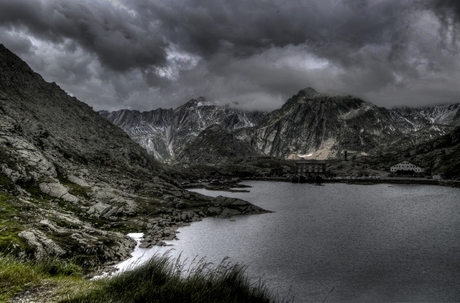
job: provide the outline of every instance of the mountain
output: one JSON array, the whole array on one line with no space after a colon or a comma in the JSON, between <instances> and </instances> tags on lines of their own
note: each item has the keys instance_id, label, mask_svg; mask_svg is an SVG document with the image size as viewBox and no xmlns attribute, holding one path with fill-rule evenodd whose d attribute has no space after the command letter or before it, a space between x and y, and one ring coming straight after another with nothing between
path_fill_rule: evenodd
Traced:
<instances>
[{"instance_id":1,"label":"mountain","mask_svg":"<svg viewBox=\"0 0 460 303\"><path fill-rule=\"evenodd\" d=\"M410 132L419 130L429 125L439 125L460 126L460 102L455 104L426 106L417 108L403 107L396 107L391 109L390 112L394 120L398 122L400 128L407 130Z\"/></svg>"},{"instance_id":2,"label":"mountain","mask_svg":"<svg viewBox=\"0 0 460 303\"><path fill-rule=\"evenodd\" d=\"M178 185L182 172L161 164L131 139L123 130L107 121L85 104L70 96L54 83L47 83L24 62L0 44L0 210L0 251L39 259L52 257L69 258L90 269L128 257L135 245L134 241L124 234L131 232L144 232L144 247L163 243L163 239L174 239L175 229L185 223L198 220L204 216L225 216L244 213L259 213L264 211L241 200L211 198L186 191Z\"/></svg>"},{"instance_id":3,"label":"mountain","mask_svg":"<svg viewBox=\"0 0 460 303\"><path fill-rule=\"evenodd\" d=\"M239 158L245 158L257 155L253 148L247 143L239 140L219 125L215 124L210 126L203 131L199 133L198 137L192 139L181 147L178 152L177 160L181 163L185 164L194 165L206 164L209 165L222 165L234 161Z\"/></svg>"},{"instance_id":4,"label":"mountain","mask_svg":"<svg viewBox=\"0 0 460 303\"><path fill-rule=\"evenodd\" d=\"M218 107L202 98L191 100L175 110L165 110L159 109L150 112L122 111L100 114L115 124L121 127L137 142L162 161L180 160L177 152L183 149L185 144L198 136L204 129L213 124L218 124L238 139L247 143L260 155L290 159L297 159L301 157L320 159L343 157L345 151L350 155L378 154L397 149L402 149L434 139L447 134L460 124L460 104L428 106L417 108L401 107L386 109L352 96L340 96L321 94L310 87L300 91L288 100L281 108L269 113L249 113L226 108Z\"/></svg>"},{"instance_id":5,"label":"mountain","mask_svg":"<svg viewBox=\"0 0 460 303\"><path fill-rule=\"evenodd\" d=\"M211 125L218 124L226 131L231 132L242 128L251 127L259 123L265 114L262 112L250 112L218 106L202 97L188 101L183 105L173 110L158 109L146 112L123 110L112 112L100 112L101 116L116 125L120 127L135 141L144 148L157 159L164 162L169 162L175 159L177 150L192 139L197 137L197 135Z\"/></svg>"},{"instance_id":6,"label":"mountain","mask_svg":"<svg viewBox=\"0 0 460 303\"><path fill-rule=\"evenodd\" d=\"M251 143L255 150L264 155L292 159L307 157L321 159L341 157L345 151L351 154L376 154L396 148L406 147L438 137L447 133L459 122L458 117L459 104L448 106L435 106L416 109L399 108L387 110L365 101L351 96L337 96L321 94L310 88L305 88L291 98L279 109L267 114L259 125L236 133L237 138Z\"/></svg>"},{"instance_id":7,"label":"mountain","mask_svg":"<svg viewBox=\"0 0 460 303\"><path fill-rule=\"evenodd\" d=\"M396 107L389 110L390 113L394 122L394 126L400 130L403 134L396 142L401 147L408 147L428 141L447 134L452 131L453 128L460 125L460 103L455 104L443 105L434 105L415 108L405 107Z\"/></svg>"},{"instance_id":8,"label":"mountain","mask_svg":"<svg viewBox=\"0 0 460 303\"><path fill-rule=\"evenodd\" d=\"M391 144L392 138L401 134L399 130L393 127L391 115L386 109L378 107L370 103L351 96L333 96L320 94L310 87L300 91L286 102L281 108L266 115L263 121L254 128L244 130L235 135L240 139L250 142L254 148L262 154L277 157L295 159L304 156L320 159L340 156L343 151L368 153L378 150Z\"/></svg>"}]
</instances>

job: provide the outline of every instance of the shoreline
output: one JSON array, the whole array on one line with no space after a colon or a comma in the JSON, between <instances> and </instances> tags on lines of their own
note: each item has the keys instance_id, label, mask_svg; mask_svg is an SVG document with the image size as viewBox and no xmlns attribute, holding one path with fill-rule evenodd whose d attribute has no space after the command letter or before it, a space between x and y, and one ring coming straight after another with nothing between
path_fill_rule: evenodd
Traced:
<instances>
[{"instance_id":1,"label":"shoreline","mask_svg":"<svg viewBox=\"0 0 460 303\"><path fill-rule=\"evenodd\" d=\"M131 253L131 257L114 264L105 267L102 272L109 276L122 270L118 265L123 264L131 264L134 258L141 259L138 255L139 249L144 250L151 249L154 247L172 246L164 241L179 240L176 235L180 233L179 228L189 226L194 222L199 222L206 218L216 217L224 219L246 214L251 215L265 213L272 213L268 209L261 212L250 212L246 213L236 212L223 212L219 215L206 215L201 211L197 210L193 211L183 211L177 210L172 210L170 214L150 219L147 228L149 230L136 239L137 244ZM438 180L415 178L384 178L380 179L326 179L321 183L343 183L355 185L394 184L434 185L460 188L460 181L450 180ZM250 192L247 190L232 190L232 188L222 186L216 187L212 187L196 184L199 186L187 186L186 189L202 188L211 191L234 192ZM259 181L282 182L292 182L284 178L246 178L241 181ZM223 200L236 200L233 198L223 197L221 196ZM94 274L95 277L102 275L100 270ZM127 234L138 234L142 232L138 231ZM249 204L251 203L240 199L235 199Z\"/></svg>"},{"instance_id":2,"label":"shoreline","mask_svg":"<svg viewBox=\"0 0 460 303\"><path fill-rule=\"evenodd\" d=\"M323 179L321 183L346 183L359 185L388 184L408 184L431 185L444 186L451 187L460 188L460 180L439 180L419 178L409 178L387 177L376 179L364 178L342 179ZM260 181L283 182L291 182L291 180L281 177L265 177L261 178L244 178L243 181ZM201 188L199 187L187 187L190 188Z\"/></svg>"},{"instance_id":3,"label":"shoreline","mask_svg":"<svg viewBox=\"0 0 460 303\"><path fill-rule=\"evenodd\" d=\"M138 249L147 250L155 247L171 246L164 241L178 240L177 236L179 228L191 225L191 223L201 221L206 218L219 218L223 219L241 215L254 215L259 214L272 213L272 211L263 209L248 202L241 199L222 196L212 197L206 196L212 203L209 205L188 209L171 208L159 216L152 217L135 231L130 231L126 236L133 238L129 235L136 235L136 246L130 253L129 257L118 262L109 264L96 269L89 274L91 278L118 272L116 265L126 262L134 257L133 255Z\"/></svg>"}]
</instances>

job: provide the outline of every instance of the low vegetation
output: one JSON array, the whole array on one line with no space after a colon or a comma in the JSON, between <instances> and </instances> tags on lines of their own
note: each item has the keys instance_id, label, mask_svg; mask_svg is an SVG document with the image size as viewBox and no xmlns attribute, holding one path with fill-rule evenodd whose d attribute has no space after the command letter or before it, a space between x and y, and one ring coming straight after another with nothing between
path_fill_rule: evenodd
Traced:
<instances>
[{"instance_id":1,"label":"low vegetation","mask_svg":"<svg viewBox=\"0 0 460 303\"><path fill-rule=\"evenodd\" d=\"M165 256L154 256L149 262L135 269L105 280L99 289L71 299L60 301L67 303L100 302L229 302L276 302L272 294L260 281L253 284L244 273L245 268L238 265L232 265L224 260L220 265L214 266L201 260L192 265L186 266L178 260L173 260Z\"/></svg>"},{"instance_id":2,"label":"low vegetation","mask_svg":"<svg viewBox=\"0 0 460 303\"><path fill-rule=\"evenodd\" d=\"M0 253L0 302L10 302L15 298L27 296L32 296L33 299L39 302L56 302L61 298L67 296L74 296L84 291L94 288L94 282L85 280L82 275L82 271L80 267L72 263L54 259L35 261L20 259L4 253Z\"/></svg>"},{"instance_id":3,"label":"low vegetation","mask_svg":"<svg viewBox=\"0 0 460 303\"><path fill-rule=\"evenodd\" d=\"M21 219L18 215L20 212L15 204L11 202L13 199L11 196L2 194L0 192L0 252L3 251L16 252L19 248L23 248L24 244L22 240L18 237L18 233L22 230L22 224Z\"/></svg>"},{"instance_id":4,"label":"low vegetation","mask_svg":"<svg viewBox=\"0 0 460 303\"><path fill-rule=\"evenodd\" d=\"M172 259L167 256L154 256L149 262L132 270L111 277L92 280L83 279L81 268L73 263L54 259L42 261L25 261L0 253L0 302L6 302L11 301L15 302L21 299L42 302L80 303L87 302L204 302L279 302L261 281L253 282L245 275L245 267L231 264L225 260L216 266L201 260L188 265L178 259Z\"/></svg>"}]
</instances>

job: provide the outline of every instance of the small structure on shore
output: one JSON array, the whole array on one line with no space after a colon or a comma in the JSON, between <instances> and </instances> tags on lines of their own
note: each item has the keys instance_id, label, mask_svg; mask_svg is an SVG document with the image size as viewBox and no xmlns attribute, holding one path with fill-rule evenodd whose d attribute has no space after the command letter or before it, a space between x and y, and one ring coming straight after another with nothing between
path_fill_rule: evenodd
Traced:
<instances>
[{"instance_id":1,"label":"small structure on shore","mask_svg":"<svg viewBox=\"0 0 460 303\"><path fill-rule=\"evenodd\" d=\"M316 181L320 181L324 175L326 171L326 160L307 160L304 159L296 161L296 173L297 178L292 180L294 182L301 182Z\"/></svg>"},{"instance_id":2,"label":"small structure on shore","mask_svg":"<svg viewBox=\"0 0 460 303\"><path fill-rule=\"evenodd\" d=\"M390 167L390 172L393 174L400 176L422 176L426 173L425 172L424 168L420 167L420 166L406 160L405 160Z\"/></svg>"}]
</instances>

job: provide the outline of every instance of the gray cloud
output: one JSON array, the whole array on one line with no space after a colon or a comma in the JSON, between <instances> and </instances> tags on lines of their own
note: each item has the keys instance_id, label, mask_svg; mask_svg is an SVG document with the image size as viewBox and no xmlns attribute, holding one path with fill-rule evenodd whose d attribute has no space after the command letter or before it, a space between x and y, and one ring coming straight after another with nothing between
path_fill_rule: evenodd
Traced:
<instances>
[{"instance_id":1,"label":"gray cloud","mask_svg":"<svg viewBox=\"0 0 460 303\"><path fill-rule=\"evenodd\" d=\"M459 2L455 0L432 0L425 4L429 7L427 8L434 10L436 14L442 17L443 18L453 18L457 20L455 21L460 21L460 2Z\"/></svg>"},{"instance_id":2,"label":"gray cloud","mask_svg":"<svg viewBox=\"0 0 460 303\"><path fill-rule=\"evenodd\" d=\"M102 1L59 1L53 0L49 1L7 0L0 3L0 25L10 28L24 29L34 37L54 43L62 43L69 39L73 41L86 50L97 55L101 63L116 71L124 71L134 68L143 68L150 65L156 65L164 63L165 56L164 49L167 45L163 40L161 34L156 33L157 29L153 22L146 20L142 22L124 10L115 7L108 2Z\"/></svg>"},{"instance_id":3,"label":"gray cloud","mask_svg":"<svg viewBox=\"0 0 460 303\"><path fill-rule=\"evenodd\" d=\"M98 109L134 108L144 110L159 107L176 107L194 97L204 95L222 102L252 109L273 109L278 107L289 97L303 87L312 86L323 92L357 95L383 106L401 104L414 105L432 102L455 102L460 94L454 81L460 80L459 70L454 68L459 58L457 41L460 12L460 4L453 0L435 0L420 2L413 0L394 1L388 0L294 0L187 0L100 0L94 1L48 0L4 0L0 4L0 41L19 55L48 80L57 82L66 90Z\"/></svg>"}]
</instances>

